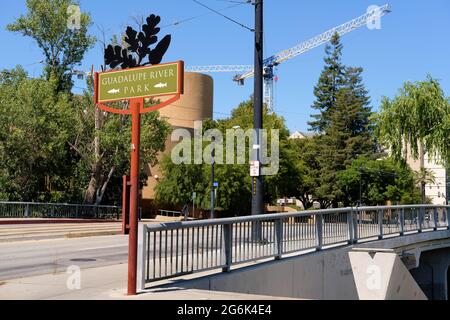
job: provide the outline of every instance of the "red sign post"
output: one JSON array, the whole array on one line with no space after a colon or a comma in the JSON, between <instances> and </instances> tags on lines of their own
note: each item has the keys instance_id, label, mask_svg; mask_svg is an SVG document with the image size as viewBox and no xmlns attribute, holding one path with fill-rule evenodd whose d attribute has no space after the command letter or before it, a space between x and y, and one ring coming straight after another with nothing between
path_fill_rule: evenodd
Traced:
<instances>
[{"instance_id":1,"label":"red sign post","mask_svg":"<svg viewBox=\"0 0 450 320\"><path fill-rule=\"evenodd\" d=\"M184 62L179 62L155 65L148 67L141 67L115 71L111 71L95 74L95 90L94 101L99 108L105 111L118 114L132 115L132 128L130 174L129 221L129 243L128 266L128 295L137 295L137 261L138 239L139 185L140 140L141 115L167 106L180 99L184 88ZM145 108L145 99L173 95L173 97L161 103ZM129 101L129 110L119 109L103 104L115 101ZM127 202L126 198L122 200Z\"/></svg>"}]
</instances>

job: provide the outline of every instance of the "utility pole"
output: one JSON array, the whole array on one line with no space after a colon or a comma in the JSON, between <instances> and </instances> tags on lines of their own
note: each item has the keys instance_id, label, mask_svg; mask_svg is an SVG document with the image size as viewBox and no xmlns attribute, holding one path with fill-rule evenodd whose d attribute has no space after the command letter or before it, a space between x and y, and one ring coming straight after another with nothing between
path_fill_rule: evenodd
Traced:
<instances>
[{"instance_id":1,"label":"utility pole","mask_svg":"<svg viewBox=\"0 0 450 320\"><path fill-rule=\"evenodd\" d=\"M261 142L263 123L263 43L263 0L256 0L254 6L255 4L255 62L254 71L255 75L254 80L254 128L255 134L252 155L252 159L260 164L261 158ZM258 215L263 214L263 207L264 203L263 194L263 178L261 175L261 164L259 174L257 177L252 177L252 215Z\"/></svg>"}]
</instances>

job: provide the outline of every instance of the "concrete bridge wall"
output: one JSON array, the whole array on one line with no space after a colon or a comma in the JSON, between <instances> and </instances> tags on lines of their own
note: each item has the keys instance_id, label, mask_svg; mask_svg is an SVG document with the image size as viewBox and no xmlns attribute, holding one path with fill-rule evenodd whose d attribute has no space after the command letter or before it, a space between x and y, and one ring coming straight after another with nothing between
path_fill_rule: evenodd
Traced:
<instances>
[{"instance_id":1,"label":"concrete bridge wall","mask_svg":"<svg viewBox=\"0 0 450 320\"><path fill-rule=\"evenodd\" d=\"M347 300L354 300L359 299L348 252L355 248L365 248L392 249L400 255L409 251L419 252L450 246L450 230L434 232L427 232L349 246L335 248L306 254L299 256L285 258L279 261L271 261L247 266L236 269L228 273L220 273L192 279L192 275L166 286L230 292L308 299Z\"/></svg>"}]
</instances>

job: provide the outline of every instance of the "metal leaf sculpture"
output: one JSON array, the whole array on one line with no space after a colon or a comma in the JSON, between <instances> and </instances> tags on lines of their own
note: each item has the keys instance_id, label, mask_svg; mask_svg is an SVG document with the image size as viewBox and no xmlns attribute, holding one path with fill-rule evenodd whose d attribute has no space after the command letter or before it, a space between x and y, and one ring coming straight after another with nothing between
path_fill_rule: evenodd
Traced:
<instances>
[{"instance_id":1,"label":"metal leaf sculpture","mask_svg":"<svg viewBox=\"0 0 450 320\"><path fill-rule=\"evenodd\" d=\"M114 46L110 44L105 50L105 63L114 69L120 65L121 69L133 68L133 67L159 64L167 51L171 42L171 36L167 35L152 49L149 47L158 42L158 38L156 35L160 32L160 28L157 27L161 20L161 18L152 14L145 19L147 23L142 26L142 31L139 33L131 27L128 27L125 33L125 42L129 45L125 48L118 45ZM144 62L146 57L148 57L148 61Z\"/></svg>"}]
</instances>

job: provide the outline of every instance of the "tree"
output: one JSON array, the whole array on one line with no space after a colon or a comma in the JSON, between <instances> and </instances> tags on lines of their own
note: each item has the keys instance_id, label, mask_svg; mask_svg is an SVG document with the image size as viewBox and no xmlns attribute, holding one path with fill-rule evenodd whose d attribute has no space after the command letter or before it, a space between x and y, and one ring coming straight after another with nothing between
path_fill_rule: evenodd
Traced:
<instances>
[{"instance_id":1,"label":"tree","mask_svg":"<svg viewBox=\"0 0 450 320\"><path fill-rule=\"evenodd\" d=\"M68 23L70 16L69 6L76 5L76 2L69 0L27 0L26 5L28 10L27 14L20 17L13 23L6 26L9 31L16 32L34 39L44 54L45 58L45 66L44 71L47 81L53 76L57 81L56 90L70 92L73 85L71 70L81 62L86 52L92 47L95 42L95 38L88 35L88 28L91 23L91 19L89 15L85 13L80 13L80 22L79 29L75 30L68 29Z\"/></svg>"},{"instance_id":2,"label":"tree","mask_svg":"<svg viewBox=\"0 0 450 320\"><path fill-rule=\"evenodd\" d=\"M195 203L197 207L207 211L210 210L211 176L211 163L205 163L200 165L192 164L183 164L175 165L168 155L162 162L163 177L156 188L157 201L169 205L182 205L192 200L192 193L197 192ZM251 182L248 163L240 164L215 164L215 176L219 184L216 202L217 210L222 212L222 215L246 215L250 213L251 205ZM253 103L251 99L242 103L233 110L230 118L214 121L210 120L203 123L203 130L214 129L219 129L224 138L224 145L226 145L226 130L238 127L244 131L253 128ZM280 129L280 144L287 140L288 132L283 119L275 114L269 113L267 108L264 108L263 117L266 129ZM281 169L277 176L265 177L267 181L281 181L286 182L290 177L290 171L285 171ZM270 188L271 183L266 183L265 195L266 203L276 198L276 188ZM248 155L251 149L248 142L245 147L245 159L249 159ZM211 143L204 142L203 151ZM233 156L237 157L237 148ZM281 164L286 162L280 159ZM282 151L281 157L285 156ZM226 151L223 156L226 158ZM269 144L271 138L269 134Z\"/></svg>"},{"instance_id":3,"label":"tree","mask_svg":"<svg viewBox=\"0 0 450 320\"><path fill-rule=\"evenodd\" d=\"M338 181L340 189L344 190L345 197L343 201L344 206L365 205L385 205L389 201L396 203L407 204L420 203L420 194L414 182L414 172L404 163L400 163L395 161L391 158L376 160L371 160L364 157L360 157L354 161L347 169L339 173L339 177Z\"/></svg>"},{"instance_id":4,"label":"tree","mask_svg":"<svg viewBox=\"0 0 450 320\"><path fill-rule=\"evenodd\" d=\"M420 159L421 168L424 169L424 155L428 152L429 158L448 166L450 162L450 106L449 99L445 98L444 93L438 81L429 76L427 81L415 82L416 83L406 82L400 90L398 95L394 99L384 98L379 113L376 117L377 133L382 144L389 149L395 160L407 159L410 151L413 159ZM425 202L425 186L422 182L422 201Z\"/></svg>"},{"instance_id":5,"label":"tree","mask_svg":"<svg viewBox=\"0 0 450 320\"><path fill-rule=\"evenodd\" d=\"M93 99L93 83L90 79L88 83L89 89L81 96L75 97L77 102L76 119L74 129L75 135L73 140L69 142L70 146L80 160L78 171L83 175L79 181L84 191L84 203L99 204L104 200L107 189L111 182L117 188L109 190L110 200L118 200L117 194L120 194L120 189L122 176L128 174L130 156L129 147L131 143L131 117L104 113L95 106ZM152 112L142 116L141 125L141 169L149 165L155 165L157 161L157 154L165 149L165 141L170 131L170 127L166 120L159 119L159 112ZM140 176L141 185L148 179L143 170Z\"/></svg>"},{"instance_id":6,"label":"tree","mask_svg":"<svg viewBox=\"0 0 450 320\"><path fill-rule=\"evenodd\" d=\"M430 170L426 168L422 167L417 171L414 171L414 180L416 184L420 186L421 190L422 199L422 203L426 203L426 199L425 188L427 184L432 184L436 183L436 179L434 173Z\"/></svg>"},{"instance_id":7,"label":"tree","mask_svg":"<svg viewBox=\"0 0 450 320\"><path fill-rule=\"evenodd\" d=\"M326 56L324 59L325 65L318 82L314 89L314 93L316 100L311 108L320 111L320 114L311 116L314 120L309 123L311 130L321 133L329 126L330 122L329 113L336 101L338 93L344 82L344 75L345 69L341 61L342 51L343 47L340 41L340 36L336 33L332 38L329 45L327 45L325 50Z\"/></svg>"},{"instance_id":8,"label":"tree","mask_svg":"<svg viewBox=\"0 0 450 320\"><path fill-rule=\"evenodd\" d=\"M73 180L71 169L73 162L67 142L71 139L74 120L70 95L56 92L57 80L51 77L49 82L43 79L29 79L23 68L19 67L12 70L5 70L0 73L0 164L2 197L8 200L29 201L35 200L46 201L71 201L75 195L72 188Z\"/></svg>"},{"instance_id":9,"label":"tree","mask_svg":"<svg viewBox=\"0 0 450 320\"><path fill-rule=\"evenodd\" d=\"M343 171L359 156L363 155L369 158L376 158L377 144L373 137L373 128L370 118L372 114L369 102L368 93L362 81L362 68L345 67L341 62L342 48L339 39L339 35L334 35L332 42L332 47L328 46L326 50L327 56L325 60L326 64L315 90L316 100L312 107L321 111L319 115L314 116L316 121L310 123L311 129L319 133L314 139L314 146L317 151L318 175L317 187L315 193L316 200L320 202L322 207L337 206L339 202L345 200L345 193L339 186L337 182L339 173Z\"/></svg>"},{"instance_id":10,"label":"tree","mask_svg":"<svg viewBox=\"0 0 450 320\"><path fill-rule=\"evenodd\" d=\"M299 139L295 140L281 141L280 160L280 172L274 178L272 183L275 185L279 194L288 197L294 197L302 202L303 206L306 210L312 207L315 199L314 195L318 185L317 175L318 171L318 166L315 147L313 139Z\"/></svg>"}]
</instances>

